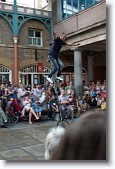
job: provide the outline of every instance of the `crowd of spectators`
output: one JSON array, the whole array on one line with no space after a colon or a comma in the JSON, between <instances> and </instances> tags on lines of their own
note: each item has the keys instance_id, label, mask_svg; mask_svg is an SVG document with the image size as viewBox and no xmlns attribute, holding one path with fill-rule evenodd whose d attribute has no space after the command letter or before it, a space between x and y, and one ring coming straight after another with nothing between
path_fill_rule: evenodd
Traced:
<instances>
[{"instance_id":1,"label":"crowd of spectators","mask_svg":"<svg viewBox=\"0 0 115 169\"><path fill-rule=\"evenodd\" d=\"M84 112L88 109L93 108L106 110L106 81L101 82L96 80L95 84L93 81L89 81L87 85L83 81L83 95L81 96L77 96L77 92L74 87L73 82L68 82L67 86L64 87L61 83L58 85L58 89L56 90L52 87L48 81L43 85L41 84L34 85L33 89L30 85L26 86L25 87L22 83L18 86L17 87L15 83L12 84L9 82L5 84L0 84L0 126L3 127L5 126L5 122L7 122L7 107L8 103L10 103L14 100L15 100L14 104L18 103L20 107L19 112L21 116L25 116L25 112L27 111L29 116L29 123L32 124L32 117L33 115L37 121L42 115L42 111L45 110L52 110L50 115L49 113L48 115L50 119L51 116L56 116L54 115L59 114L59 109L63 112L66 117L71 116L69 117L74 118L82 112Z\"/></svg>"}]
</instances>

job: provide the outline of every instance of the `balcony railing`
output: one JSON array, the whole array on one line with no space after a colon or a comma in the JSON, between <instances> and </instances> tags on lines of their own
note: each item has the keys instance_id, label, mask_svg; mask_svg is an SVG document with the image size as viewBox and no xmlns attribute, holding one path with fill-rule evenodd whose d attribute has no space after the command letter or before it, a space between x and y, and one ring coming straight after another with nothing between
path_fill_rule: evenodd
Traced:
<instances>
[{"instance_id":1,"label":"balcony railing","mask_svg":"<svg viewBox=\"0 0 115 169\"><path fill-rule=\"evenodd\" d=\"M51 18L51 11L43 10L44 9L39 9L28 7L27 7L20 5L16 5L17 7L17 13L19 14L23 14L37 16L49 18ZM10 12L13 13L14 11L14 7L13 9L14 4L10 3L0 2L0 11L6 12Z\"/></svg>"}]
</instances>

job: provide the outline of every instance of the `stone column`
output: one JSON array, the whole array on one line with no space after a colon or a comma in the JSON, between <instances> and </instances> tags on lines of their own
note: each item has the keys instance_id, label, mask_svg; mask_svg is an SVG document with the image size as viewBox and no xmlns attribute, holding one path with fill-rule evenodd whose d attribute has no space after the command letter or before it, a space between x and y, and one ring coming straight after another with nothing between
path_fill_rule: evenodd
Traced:
<instances>
[{"instance_id":1,"label":"stone column","mask_svg":"<svg viewBox=\"0 0 115 169\"><path fill-rule=\"evenodd\" d=\"M82 53L80 49L79 48L75 48L77 49L74 49L74 83L75 89L77 96L82 96L83 94L83 87L82 72Z\"/></svg>"},{"instance_id":2,"label":"stone column","mask_svg":"<svg viewBox=\"0 0 115 169\"><path fill-rule=\"evenodd\" d=\"M95 57L89 54L88 57L88 81L91 80L93 80L93 58Z\"/></svg>"},{"instance_id":3,"label":"stone column","mask_svg":"<svg viewBox=\"0 0 115 169\"><path fill-rule=\"evenodd\" d=\"M18 44L17 46L18 41L18 37L16 36L13 37L14 43L14 80L13 80L16 84L17 86L18 84Z\"/></svg>"}]
</instances>

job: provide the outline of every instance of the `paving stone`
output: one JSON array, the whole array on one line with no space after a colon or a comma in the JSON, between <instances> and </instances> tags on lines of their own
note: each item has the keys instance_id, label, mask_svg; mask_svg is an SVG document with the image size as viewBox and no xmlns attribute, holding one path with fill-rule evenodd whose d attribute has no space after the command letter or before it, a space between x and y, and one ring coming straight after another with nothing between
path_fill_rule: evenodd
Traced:
<instances>
[{"instance_id":1,"label":"paving stone","mask_svg":"<svg viewBox=\"0 0 115 169\"><path fill-rule=\"evenodd\" d=\"M22 147L23 151L24 150L32 155L37 156L44 156L45 148L44 144L42 144L40 145L30 146L26 147Z\"/></svg>"},{"instance_id":2,"label":"paving stone","mask_svg":"<svg viewBox=\"0 0 115 169\"><path fill-rule=\"evenodd\" d=\"M13 158L11 159L25 156L28 156L28 152L27 154L24 150L20 149L11 149L13 150L9 150L0 152L0 155L7 159L10 159Z\"/></svg>"}]
</instances>

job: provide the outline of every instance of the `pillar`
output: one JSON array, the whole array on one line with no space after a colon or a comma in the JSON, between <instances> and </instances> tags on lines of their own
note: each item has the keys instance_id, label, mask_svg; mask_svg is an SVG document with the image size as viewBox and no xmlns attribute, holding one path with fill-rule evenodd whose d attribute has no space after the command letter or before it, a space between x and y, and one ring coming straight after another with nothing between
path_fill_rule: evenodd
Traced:
<instances>
[{"instance_id":1,"label":"pillar","mask_svg":"<svg viewBox=\"0 0 115 169\"><path fill-rule=\"evenodd\" d=\"M74 49L74 83L75 89L77 96L82 96L83 94L83 87L82 72L82 53L80 49L78 48L76 49Z\"/></svg>"},{"instance_id":2,"label":"pillar","mask_svg":"<svg viewBox=\"0 0 115 169\"><path fill-rule=\"evenodd\" d=\"M88 81L91 80L93 80L93 59L94 57L93 56L89 54L87 58L88 58Z\"/></svg>"},{"instance_id":3,"label":"pillar","mask_svg":"<svg viewBox=\"0 0 115 169\"><path fill-rule=\"evenodd\" d=\"M17 46L18 41L18 37L16 36L13 37L14 43L14 81L16 84L17 86L18 84L18 44Z\"/></svg>"}]
</instances>

